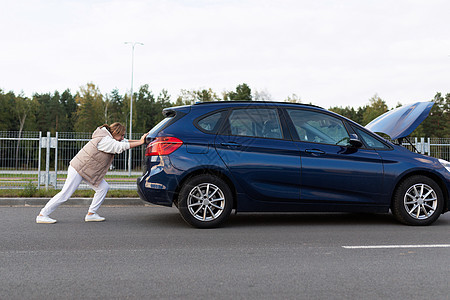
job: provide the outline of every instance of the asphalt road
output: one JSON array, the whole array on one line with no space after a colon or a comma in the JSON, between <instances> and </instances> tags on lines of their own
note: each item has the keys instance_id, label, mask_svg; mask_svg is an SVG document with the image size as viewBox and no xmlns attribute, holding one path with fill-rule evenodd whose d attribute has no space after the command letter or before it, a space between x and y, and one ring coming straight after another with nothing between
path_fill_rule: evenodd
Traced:
<instances>
[{"instance_id":1,"label":"asphalt road","mask_svg":"<svg viewBox=\"0 0 450 300\"><path fill-rule=\"evenodd\" d=\"M173 207L102 207L99 213L108 219L101 223L84 223L85 207L61 207L51 216L59 220L56 224L35 224L38 207L0 207L1 218L0 269L0 299L200 299L427 299L450 299L450 247L450 214L443 215L434 225L427 227L411 227L398 224L391 215L347 214L253 214L233 215L224 228L204 230L188 227ZM387 248L359 248L359 246L390 246Z\"/></svg>"}]
</instances>

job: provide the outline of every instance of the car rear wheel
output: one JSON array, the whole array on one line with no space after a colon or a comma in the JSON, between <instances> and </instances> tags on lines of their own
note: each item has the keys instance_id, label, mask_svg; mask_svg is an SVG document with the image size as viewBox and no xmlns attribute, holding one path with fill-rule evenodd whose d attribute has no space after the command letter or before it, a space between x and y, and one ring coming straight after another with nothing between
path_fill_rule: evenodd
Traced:
<instances>
[{"instance_id":1,"label":"car rear wheel","mask_svg":"<svg viewBox=\"0 0 450 300\"><path fill-rule=\"evenodd\" d=\"M429 225L436 221L442 212L443 208L443 194L438 184L427 176L417 175L406 179L398 187L394 195L392 210L392 212L398 221L408 225Z\"/></svg>"},{"instance_id":2,"label":"car rear wheel","mask_svg":"<svg viewBox=\"0 0 450 300\"><path fill-rule=\"evenodd\" d=\"M204 174L189 179L183 186L180 191L178 199L178 207L181 215L186 222L195 227L202 228L212 228L221 225L229 216L232 209L233 199L231 191L227 184L219 178L213 175L208 175Z\"/></svg>"}]
</instances>

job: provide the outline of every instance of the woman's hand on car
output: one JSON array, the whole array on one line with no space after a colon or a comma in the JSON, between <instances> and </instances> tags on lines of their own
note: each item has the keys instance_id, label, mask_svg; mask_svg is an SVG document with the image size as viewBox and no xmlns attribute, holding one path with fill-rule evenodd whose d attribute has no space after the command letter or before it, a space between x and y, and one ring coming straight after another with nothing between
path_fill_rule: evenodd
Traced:
<instances>
[{"instance_id":1,"label":"woman's hand on car","mask_svg":"<svg viewBox=\"0 0 450 300\"><path fill-rule=\"evenodd\" d=\"M143 145L145 143L146 135L147 137L148 133L145 133L145 135L144 133L140 139L140 141Z\"/></svg>"}]
</instances>

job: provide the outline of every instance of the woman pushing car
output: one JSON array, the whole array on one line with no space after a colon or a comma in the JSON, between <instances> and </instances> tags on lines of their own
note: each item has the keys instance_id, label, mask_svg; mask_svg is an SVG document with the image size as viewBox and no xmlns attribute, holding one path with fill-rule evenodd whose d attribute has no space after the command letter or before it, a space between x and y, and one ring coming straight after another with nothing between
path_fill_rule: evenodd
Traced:
<instances>
[{"instance_id":1,"label":"woman pushing car","mask_svg":"<svg viewBox=\"0 0 450 300\"><path fill-rule=\"evenodd\" d=\"M97 128L93 133L92 138L78 153L70 162L68 170L67 178L61 191L50 200L40 212L36 219L36 223L44 223L49 224L58 222L48 216L61 204L69 199L78 187L82 180L85 180L95 192L92 202L85 217L85 222L96 221L103 221L106 219L97 214L98 209L105 199L109 186L104 178L114 158L114 154L119 154L126 150L139 146L145 143L146 133L138 140L124 140L126 128L120 123L117 122L110 125L105 124Z\"/></svg>"}]
</instances>

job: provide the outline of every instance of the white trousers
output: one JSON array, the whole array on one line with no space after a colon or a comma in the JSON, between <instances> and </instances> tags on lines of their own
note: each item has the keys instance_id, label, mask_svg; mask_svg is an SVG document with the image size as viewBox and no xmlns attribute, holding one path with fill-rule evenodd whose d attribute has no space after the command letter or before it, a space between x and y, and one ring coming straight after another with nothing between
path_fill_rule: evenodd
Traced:
<instances>
[{"instance_id":1,"label":"white trousers","mask_svg":"<svg viewBox=\"0 0 450 300\"><path fill-rule=\"evenodd\" d=\"M83 178L78 173L72 166L69 166L67 178L61 191L52 198L45 206L40 213L44 216L48 216L61 204L69 199L76 190L80 184ZM92 202L87 212L95 213L103 202L109 189L109 184L103 179L101 183L96 187L88 183L95 192Z\"/></svg>"}]
</instances>

